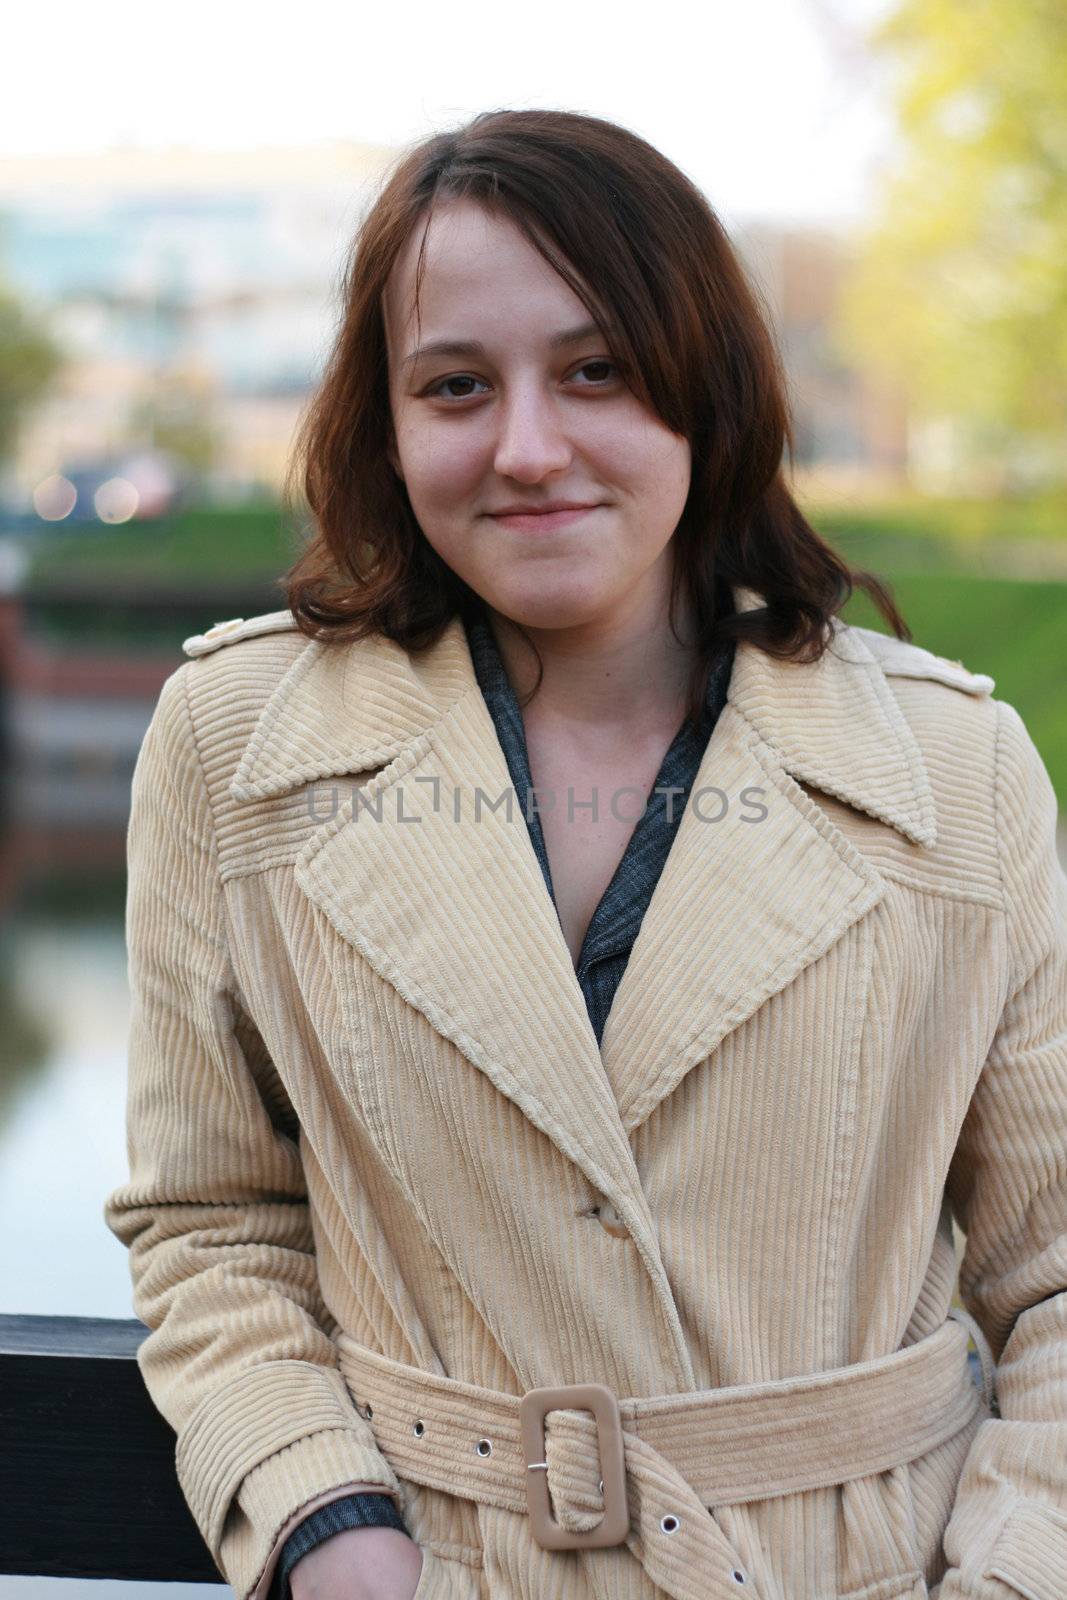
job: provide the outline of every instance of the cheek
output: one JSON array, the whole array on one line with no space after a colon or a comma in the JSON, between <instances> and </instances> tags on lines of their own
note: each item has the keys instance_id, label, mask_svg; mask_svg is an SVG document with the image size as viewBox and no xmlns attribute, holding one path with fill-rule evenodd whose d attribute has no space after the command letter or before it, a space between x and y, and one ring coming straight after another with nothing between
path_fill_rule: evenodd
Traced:
<instances>
[{"instance_id":1,"label":"cheek","mask_svg":"<svg viewBox=\"0 0 1067 1600\"><path fill-rule=\"evenodd\" d=\"M425 504L445 511L476 489L483 475L482 455L471 438L464 438L458 429L451 438L444 440L426 435L408 442L406 450L408 489L414 505L420 500Z\"/></svg>"},{"instance_id":2,"label":"cheek","mask_svg":"<svg viewBox=\"0 0 1067 1600\"><path fill-rule=\"evenodd\" d=\"M691 473L691 451L687 440L660 429L648 435L643 459L649 479L657 479L661 488L680 490L683 494L687 491Z\"/></svg>"},{"instance_id":3,"label":"cheek","mask_svg":"<svg viewBox=\"0 0 1067 1600\"><path fill-rule=\"evenodd\" d=\"M680 493L684 501L691 475L691 451L688 441L655 422L642 416L632 420L630 427L615 430L600 441L605 459L610 458L616 480L627 483L637 498L667 496L673 499Z\"/></svg>"}]
</instances>

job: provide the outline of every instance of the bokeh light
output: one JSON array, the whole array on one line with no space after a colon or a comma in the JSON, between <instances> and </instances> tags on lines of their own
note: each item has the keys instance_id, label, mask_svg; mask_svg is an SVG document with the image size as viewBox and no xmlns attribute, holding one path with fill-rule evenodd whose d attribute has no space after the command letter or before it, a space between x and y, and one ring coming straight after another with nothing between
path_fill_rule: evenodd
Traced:
<instances>
[{"instance_id":1,"label":"bokeh light","mask_svg":"<svg viewBox=\"0 0 1067 1600\"><path fill-rule=\"evenodd\" d=\"M77 492L70 480L59 474L53 474L40 482L34 490L32 497L34 508L39 516L45 521L61 521L71 513L77 501Z\"/></svg>"},{"instance_id":2,"label":"bokeh light","mask_svg":"<svg viewBox=\"0 0 1067 1600\"><path fill-rule=\"evenodd\" d=\"M136 514L140 499L137 487L127 479L122 477L113 477L100 484L94 495L94 506L101 521L111 524L119 524L128 521Z\"/></svg>"}]
</instances>

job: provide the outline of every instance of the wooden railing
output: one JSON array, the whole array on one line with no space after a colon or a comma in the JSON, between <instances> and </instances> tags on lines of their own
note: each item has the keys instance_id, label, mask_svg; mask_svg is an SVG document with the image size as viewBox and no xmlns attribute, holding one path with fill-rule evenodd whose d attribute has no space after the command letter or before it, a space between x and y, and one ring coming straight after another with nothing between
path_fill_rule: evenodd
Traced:
<instances>
[{"instance_id":1,"label":"wooden railing","mask_svg":"<svg viewBox=\"0 0 1067 1600\"><path fill-rule=\"evenodd\" d=\"M138 1346L149 1330L139 1320L0 1314L0 1574L224 1583L181 1494L175 1470L175 1435L150 1400L135 1359Z\"/></svg>"}]
</instances>

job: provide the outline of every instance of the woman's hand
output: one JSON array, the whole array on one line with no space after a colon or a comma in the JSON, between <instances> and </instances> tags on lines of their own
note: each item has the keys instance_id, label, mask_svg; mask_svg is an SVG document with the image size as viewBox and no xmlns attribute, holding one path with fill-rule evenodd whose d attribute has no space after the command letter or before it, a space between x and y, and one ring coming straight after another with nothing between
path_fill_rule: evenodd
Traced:
<instances>
[{"instance_id":1,"label":"woman's hand","mask_svg":"<svg viewBox=\"0 0 1067 1600\"><path fill-rule=\"evenodd\" d=\"M292 1600L412 1600L421 1574L423 1555L418 1543L399 1529L383 1526L346 1529L333 1535L301 1557L290 1572L290 1589Z\"/></svg>"}]
</instances>

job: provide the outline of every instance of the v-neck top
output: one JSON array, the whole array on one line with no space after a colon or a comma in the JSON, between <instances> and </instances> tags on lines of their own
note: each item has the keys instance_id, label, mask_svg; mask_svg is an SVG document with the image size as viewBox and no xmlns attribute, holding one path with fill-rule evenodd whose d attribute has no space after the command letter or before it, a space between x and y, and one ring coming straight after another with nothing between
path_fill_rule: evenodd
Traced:
<instances>
[{"instance_id":1,"label":"v-neck top","mask_svg":"<svg viewBox=\"0 0 1067 1600\"><path fill-rule=\"evenodd\" d=\"M684 720L665 755L644 808L612 877L591 918L583 940L576 969L598 1044L617 988L679 826L712 731L725 704L735 651L733 640L726 641L712 663L698 728ZM522 714L486 615L481 611L464 622L474 670L504 754L515 792L551 900L556 904L546 846L536 804Z\"/></svg>"}]
</instances>

